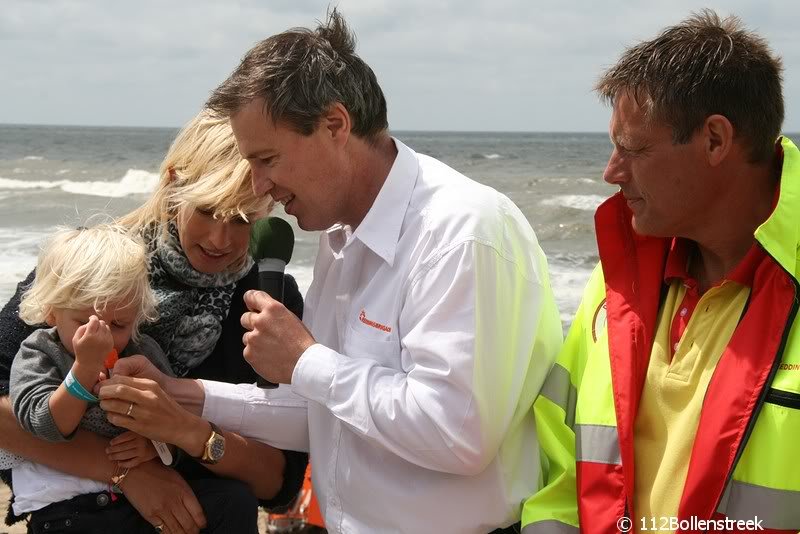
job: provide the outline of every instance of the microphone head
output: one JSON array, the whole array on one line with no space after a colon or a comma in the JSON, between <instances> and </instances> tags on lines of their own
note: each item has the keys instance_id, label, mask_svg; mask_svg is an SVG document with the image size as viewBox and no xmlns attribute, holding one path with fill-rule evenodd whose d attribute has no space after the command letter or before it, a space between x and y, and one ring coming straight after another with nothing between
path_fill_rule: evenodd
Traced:
<instances>
[{"instance_id":1,"label":"microphone head","mask_svg":"<svg viewBox=\"0 0 800 534\"><path fill-rule=\"evenodd\" d=\"M251 229L250 244L250 254L256 262L266 258L277 258L288 264L292 256L294 245L294 233L289 223L283 219L276 217L267 217L254 222Z\"/></svg>"}]
</instances>

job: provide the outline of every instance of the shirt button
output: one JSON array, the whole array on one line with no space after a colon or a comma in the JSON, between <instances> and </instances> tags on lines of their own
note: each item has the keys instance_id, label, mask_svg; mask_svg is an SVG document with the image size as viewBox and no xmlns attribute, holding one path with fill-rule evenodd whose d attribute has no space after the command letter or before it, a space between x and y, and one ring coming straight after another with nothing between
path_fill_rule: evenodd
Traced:
<instances>
[{"instance_id":1,"label":"shirt button","mask_svg":"<svg viewBox=\"0 0 800 534\"><path fill-rule=\"evenodd\" d=\"M673 344L673 351L676 352L677 352L678 348L678 344L677 342Z\"/></svg>"},{"instance_id":2,"label":"shirt button","mask_svg":"<svg viewBox=\"0 0 800 534\"><path fill-rule=\"evenodd\" d=\"M688 313L688 309L686 308L682 308L680 311L680 315L681 317L685 317Z\"/></svg>"},{"instance_id":3,"label":"shirt button","mask_svg":"<svg viewBox=\"0 0 800 534\"><path fill-rule=\"evenodd\" d=\"M70 519L67 519L65 522L65 526L68 527L72 526L70 525L72 524Z\"/></svg>"},{"instance_id":4,"label":"shirt button","mask_svg":"<svg viewBox=\"0 0 800 534\"><path fill-rule=\"evenodd\" d=\"M108 495L104 493L101 493L97 495L96 500L97 505L102 507L107 505L109 501L109 499Z\"/></svg>"}]
</instances>

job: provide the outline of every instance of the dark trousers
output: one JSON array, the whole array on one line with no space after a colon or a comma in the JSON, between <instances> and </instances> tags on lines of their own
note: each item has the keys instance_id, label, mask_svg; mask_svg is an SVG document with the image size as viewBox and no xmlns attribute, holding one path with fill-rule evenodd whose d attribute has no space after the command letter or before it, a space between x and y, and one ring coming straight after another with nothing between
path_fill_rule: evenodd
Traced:
<instances>
[{"instance_id":1,"label":"dark trousers","mask_svg":"<svg viewBox=\"0 0 800 534\"><path fill-rule=\"evenodd\" d=\"M519 522L515 524L505 528L500 528L493 531L488 534L519 534L521 531L521 525Z\"/></svg>"},{"instance_id":2,"label":"dark trousers","mask_svg":"<svg viewBox=\"0 0 800 534\"><path fill-rule=\"evenodd\" d=\"M130 534L152 534L156 531L151 524L144 520L124 496L118 495L116 500L112 501L108 492L81 495L72 499L52 504L31 514L28 530L28 534L74 533L87 534L107 534L111 532ZM188 481L202 507L206 517L207 527L200 532L208 534L228 534L232 533L257 534L257 516L258 502L247 485L239 481L218 478Z\"/></svg>"}]
</instances>

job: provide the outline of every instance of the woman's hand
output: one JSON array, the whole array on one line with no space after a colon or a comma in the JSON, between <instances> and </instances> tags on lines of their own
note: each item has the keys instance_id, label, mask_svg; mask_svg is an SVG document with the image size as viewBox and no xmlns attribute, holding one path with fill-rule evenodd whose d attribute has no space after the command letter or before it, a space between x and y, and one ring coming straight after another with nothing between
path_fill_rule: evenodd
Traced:
<instances>
[{"instance_id":1,"label":"woman's hand","mask_svg":"<svg viewBox=\"0 0 800 534\"><path fill-rule=\"evenodd\" d=\"M128 431L112 439L106 451L109 459L116 462L123 468L133 468L145 462L158 457L158 453L150 440L134 432Z\"/></svg>"},{"instance_id":2,"label":"woman's hand","mask_svg":"<svg viewBox=\"0 0 800 534\"><path fill-rule=\"evenodd\" d=\"M200 456L205 442L211 434L210 425L199 417L184 409L153 380L144 378L134 378L127 376L116 376L102 382L99 389L100 406L106 413L110 423L129 430L153 440L174 444L193 456Z\"/></svg>"},{"instance_id":3,"label":"woman's hand","mask_svg":"<svg viewBox=\"0 0 800 534\"><path fill-rule=\"evenodd\" d=\"M201 506L189 485L178 473L156 461L149 461L131 469L121 486L124 494L140 515L154 526L163 525L164 531L173 534L196 534L206 526L206 519Z\"/></svg>"}]
</instances>

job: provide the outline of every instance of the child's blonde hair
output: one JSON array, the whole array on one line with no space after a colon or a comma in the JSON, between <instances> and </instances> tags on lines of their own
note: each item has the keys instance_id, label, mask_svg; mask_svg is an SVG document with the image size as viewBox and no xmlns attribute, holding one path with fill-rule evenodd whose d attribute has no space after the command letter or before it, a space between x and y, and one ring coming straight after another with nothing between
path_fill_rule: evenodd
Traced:
<instances>
[{"instance_id":1,"label":"child's blonde hair","mask_svg":"<svg viewBox=\"0 0 800 534\"><path fill-rule=\"evenodd\" d=\"M19 315L22 320L31 325L44 323L54 309L77 309L92 308L100 313L110 304L125 301L138 309L133 331L134 340L138 337L138 328L142 321L152 321L157 318L156 301L148 280L148 255L143 241L117 225L101 224L91 228L61 229L49 238L41 250L33 283L23 294L19 309Z\"/></svg>"},{"instance_id":2,"label":"child's blonde hair","mask_svg":"<svg viewBox=\"0 0 800 534\"><path fill-rule=\"evenodd\" d=\"M228 119L220 117L205 109L191 120L181 131L171 146L162 164L160 171L161 178L157 188L144 205L118 220L121 224L136 232L155 225L165 232L167 222L176 221L180 208L199 209L211 212L216 219L228 220L239 216L248 222L253 216L265 216L274 204L269 196L257 197L253 194L250 168L248 162L241 157Z\"/></svg>"}]
</instances>

